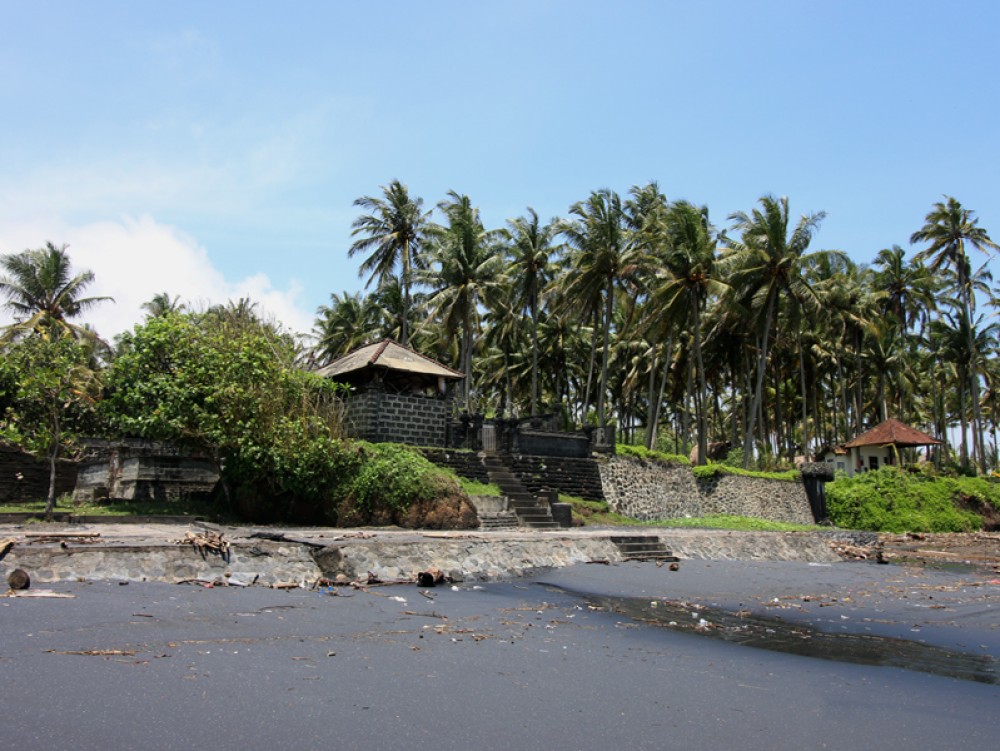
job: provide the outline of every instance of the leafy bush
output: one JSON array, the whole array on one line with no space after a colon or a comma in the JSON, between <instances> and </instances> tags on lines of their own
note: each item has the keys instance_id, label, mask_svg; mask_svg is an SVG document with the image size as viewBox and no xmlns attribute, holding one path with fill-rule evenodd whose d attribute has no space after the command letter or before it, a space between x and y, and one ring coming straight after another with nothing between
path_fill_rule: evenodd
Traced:
<instances>
[{"instance_id":1,"label":"leafy bush","mask_svg":"<svg viewBox=\"0 0 1000 751\"><path fill-rule=\"evenodd\" d=\"M348 525L376 523L408 526L467 527L475 524L475 513L457 482L414 451L399 446L365 444L339 438L338 386L296 366L294 342L264 323L246 317L174 314L151 319L122 337L118 355L109 370L102 410L113 431L185 446L215 459L221 471L223 496L238 514L253 521L321 522Z\"/></svg>"},{"instance_id":2,"label":"leafy bush","mask_svg":"<svg viewBox=\"0 0 1000 751\"><path fill-rule=\"evenodd\" d=\"M975 513L964 510L957 505L963 497L978 497L997 508L998 498L996 489L984 480L972 478L930 478L918 475L908 475L895 467L888 466L848 478L840 475L834 482L826 484L827 509L831 520L838 526L847 528L894 532L959 532L979 529L982 525L982 517Z\"/></svg>"}]
</instances>

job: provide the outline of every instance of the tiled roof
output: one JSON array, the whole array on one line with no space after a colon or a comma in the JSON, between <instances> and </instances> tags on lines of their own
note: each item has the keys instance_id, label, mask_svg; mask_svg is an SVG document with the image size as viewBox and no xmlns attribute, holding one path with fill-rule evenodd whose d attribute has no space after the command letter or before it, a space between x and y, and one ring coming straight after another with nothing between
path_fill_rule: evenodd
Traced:
<instances>
[{"instance_id":1,"label":"tiled roof","mask_svg":"<svg viewBox=\"0 0 1000 751\"><path fill-rule=\"evenodd\" d=\"M942 442L923 432L904 424L897 420L890 418L845 444L844 447L849 448L877 445L881 446L893 444L897 446L917 446L938 445Z\"/></svg>"},{"instance_id":2,"label":"tiled roof","mask_svg":"<svg viewBox=\"0 0 1000 751\"><path fill-rule=\"evenodd\" d=\"M382 341L362 347L338 359L318 370L317 374L326 377L335 377L377 366L396 371L443 377L447 379L462 379L464 374L388 339Z\"/></svg>"}]
</instances>

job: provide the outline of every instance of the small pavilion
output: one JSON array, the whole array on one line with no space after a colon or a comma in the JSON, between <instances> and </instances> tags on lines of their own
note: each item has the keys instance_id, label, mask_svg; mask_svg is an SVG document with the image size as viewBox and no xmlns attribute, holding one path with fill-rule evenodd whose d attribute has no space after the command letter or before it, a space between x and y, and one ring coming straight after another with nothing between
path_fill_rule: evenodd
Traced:
<instances>
[{"instance_id":1,"label":"small pavilion","mask_svg":"<svg viewBox=\"0 0 1000 751\"><path fill-rule=\"evenodd\" d=\"M858 472L877 469L881 466L897 464L900 449L936 446L942 444L940 440L895 419L890 418L879 424L850 441L825 452L821 460L833 464L836 470L844 470L851 478Z\"/></svg>"},{"instance_id":2,"label":"small pavilion","mask_svg":"<svg viewBox=\"0 0 1000 751\"><path fill-rule=\"evenodd\" d=\"M346 420L348 433L353 437L376 442L395 442L426 446L444 446L451 407L448 384L465 378L463 374L392 340L387 339L359 348L318 370L316 374L352 386L352 391L346 402Z\"/></svg>"}]
</instances>

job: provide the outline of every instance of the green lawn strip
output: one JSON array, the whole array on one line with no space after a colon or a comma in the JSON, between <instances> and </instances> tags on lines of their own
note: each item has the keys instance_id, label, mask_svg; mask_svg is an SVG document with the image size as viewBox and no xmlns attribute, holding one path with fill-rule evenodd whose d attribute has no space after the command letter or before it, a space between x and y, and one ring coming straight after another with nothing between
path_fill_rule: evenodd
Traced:
<instances>
[{"instance_id":1,"label":"green lawn strip","mask_svg":"<svg viewBox=\"0 0 1000 751\"><path fill-rule=\"evenodd\" d=\"M750 531L804 531L820 529L813 525L802 525L771 521L750 517L717 515L694 518L678 518L656 521L642 521L613 512L605 501L592 501L573 496L561 494L560 501L571 504L574 518L582 521L585 526L633 526L675 528L703 528Z\"/></svg>"}]
</instances>

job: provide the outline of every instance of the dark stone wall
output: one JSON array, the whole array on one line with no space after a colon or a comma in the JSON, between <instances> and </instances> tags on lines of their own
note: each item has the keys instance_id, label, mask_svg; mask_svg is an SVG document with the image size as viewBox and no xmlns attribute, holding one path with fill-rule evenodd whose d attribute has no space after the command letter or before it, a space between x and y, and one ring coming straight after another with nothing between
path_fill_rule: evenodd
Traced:
<instances>
[{"instance_id":1,"label":"dark stone wall","mask_svg":"<svg viewBox=\"0 0 1000 751\"><path fill-rule=\"evenodd\" d=\"M518 475L525 486L533 493L551 489L565 494L577 496L587 500L604 500L604 496L598 460L591 458L577 458L542 456L533 456L521 454L511 456L511 467Z\"/></svg>"},{"instance_id":2,"label":"dark stone wall","mask_svg":"<svg viewBox=\"0 0 1000 751\"><path fill-rule=\"evenodd\" d=\"M74 501L85 502L107 498L140 501L175 501L210 494L219 478L215 465L208 458L196 456L175 447L159 443L135 440L122 440L113 442L95 441L89 443L79 465L79 471L73 495Z\"/></svg>"},{"instance_id":3,"label":"dark stone wall","mask_svg":"<svg viewBox=\"0 0 1000 751\"><path fill-rule=\"evenodd\" d=\"M49 474L49 465L47 461L40 461L15 446L0 443L0 503L15 503L46 499L48 494ZM75 462L68 460L60 460L57 466L56 489L57 496L72 492L76 482L77 469Z\"/></svg>"},{"instance_id":4,"label":"dark stone wall","mask_svg":"<svg viewBox=\"0 0 1000 751\"><path fill-rule=\"evenodd\" d=\"M505 457L505 462L519 477L521 481L529 491L536 494L543 490L556 490L561 493L578 496L588 500L604 500L599 461L591 458L576 458L537 456L516 454ZM474 452L447 450L423 450L423 454L434 463L451 469L461 476L481 482L489 482L487 470L480 455Z\"/></svg>"},{"instance_id":5,"label":"dark stone wall","mask_svg":"<svg viewBox=\"0 0 1000 751\"><path fill-rule=\"evenodd\" d=\"M475 452L467 451L459 451L451 449L423 449L422 453L429 460L435 464L450 469L461 477L483 483L489 483L488 473L481 456Z\"/></svg>"},{"instance_id":6,"label":"dark stone wall","mask_svg":"<svg viewBox=\"0 0 1000 751\"><path fill-rule=\"evenodd\" d=\"M445 446L446 426L451 404L448 400L422 396L394 394L372 389L352 394L346 404L347 429L349 436L373 442L394 442L419 446Z\"/></svg>"}]
</instances>

